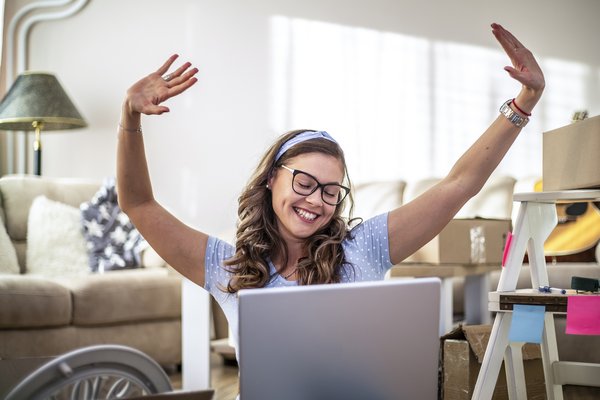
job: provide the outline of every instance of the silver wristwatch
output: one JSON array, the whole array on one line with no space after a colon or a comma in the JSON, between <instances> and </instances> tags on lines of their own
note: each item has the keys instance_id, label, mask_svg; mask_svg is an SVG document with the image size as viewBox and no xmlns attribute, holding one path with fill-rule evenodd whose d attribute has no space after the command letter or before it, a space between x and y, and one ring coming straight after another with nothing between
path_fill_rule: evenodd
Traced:
<instances>
[{"instance_id":1,"label":"silver wristwatch","mask_svg":"<svg viewBox=\"0 0 600 400\"><path fill-rule=\"evenodd\" d=\"M500 108L500 113L504 115L511 123L518 127L522 128L526 126L529 121L529 117L522 117L512 109L509 105L512 101L512 99L508 99Z\"/></svg>"}]
</instances>

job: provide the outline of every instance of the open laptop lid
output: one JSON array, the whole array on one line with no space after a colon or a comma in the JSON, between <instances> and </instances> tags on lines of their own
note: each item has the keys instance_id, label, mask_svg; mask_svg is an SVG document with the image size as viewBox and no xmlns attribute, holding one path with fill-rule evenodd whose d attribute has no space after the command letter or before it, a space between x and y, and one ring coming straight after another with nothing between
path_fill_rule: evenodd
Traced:
<instances>
[{"instance_id":1,"label":"open laptop lid","mask_svg":"<svg viewBox=\"0 0 600 400\"><path fill-rule=\"evenodd\" d=\"M247 290L239 292L240 366L240 388L241 400L263 400L268 399L305 400L335 399L356 400L436 399L438 380L440 289L440 280L436 278L413 279Z\"/></svg>"}]
</instances>

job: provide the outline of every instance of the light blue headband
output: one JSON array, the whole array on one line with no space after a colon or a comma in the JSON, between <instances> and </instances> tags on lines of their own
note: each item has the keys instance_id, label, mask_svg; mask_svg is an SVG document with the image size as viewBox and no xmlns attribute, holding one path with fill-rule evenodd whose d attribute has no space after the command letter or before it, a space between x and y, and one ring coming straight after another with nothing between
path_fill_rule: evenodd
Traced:
<instances>
[{"instance_id":1,"label":"light blue headband","mask_svg":"<svg viewBox=\"0 0 600 400\"><path fill-rule=\"evenodd\" d=\"M321 138L326 139L332 142L337 144L337 143L330 134L325 131L304 131L285 142L280 148L275 158L275 162L287 151L292 147L297 144L308 140Z\"/></svg>"}]
</instances>

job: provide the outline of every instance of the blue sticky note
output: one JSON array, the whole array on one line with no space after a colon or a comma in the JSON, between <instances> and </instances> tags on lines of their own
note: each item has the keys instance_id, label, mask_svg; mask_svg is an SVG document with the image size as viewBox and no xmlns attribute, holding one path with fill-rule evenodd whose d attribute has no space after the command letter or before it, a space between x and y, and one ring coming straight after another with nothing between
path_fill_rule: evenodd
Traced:
<instances>
[{"instance_id":1,"label":"blue sticky note","mask_svg":"<svg viewBox=\"0 0 600 400\"><path fill-rule=\"evenodd\" d=\"M509 342L541 343L542 335L544 327L545 306L525 305L521 305L517 304L513 306L513 312L511 325L509 333Z\"/></svg>"}]
</instances>

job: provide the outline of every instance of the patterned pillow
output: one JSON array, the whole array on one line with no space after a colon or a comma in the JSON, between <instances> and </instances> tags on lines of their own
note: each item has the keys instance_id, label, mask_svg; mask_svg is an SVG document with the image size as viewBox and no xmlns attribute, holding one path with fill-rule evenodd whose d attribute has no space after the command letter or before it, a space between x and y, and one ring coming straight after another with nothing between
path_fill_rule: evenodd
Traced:
<instances>
[{"instance_id":1,"label":"patterned pillow","mask_svg":"<svg viewBox=\"0 0 600 400\"><path fill-rule=\"evenodd\" d=\"M80 207L82 215L83 230L87 245L90 266L93 272L102 272L112 270L130 269L141 266L141 252L149 245L132 224L127 215L118 207L115 178L107 178L90 202L82 203Z\"/></svg>"}]
</instances>

